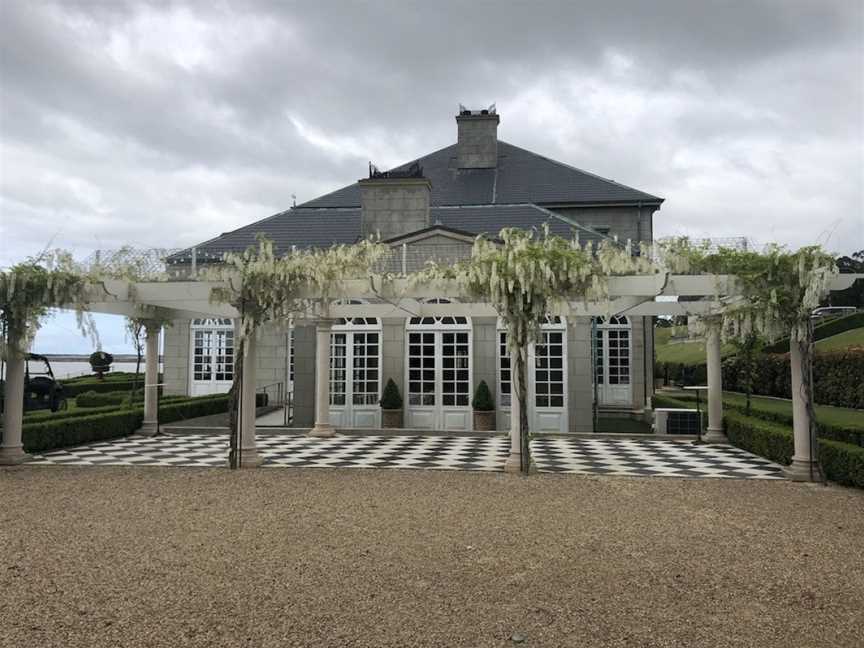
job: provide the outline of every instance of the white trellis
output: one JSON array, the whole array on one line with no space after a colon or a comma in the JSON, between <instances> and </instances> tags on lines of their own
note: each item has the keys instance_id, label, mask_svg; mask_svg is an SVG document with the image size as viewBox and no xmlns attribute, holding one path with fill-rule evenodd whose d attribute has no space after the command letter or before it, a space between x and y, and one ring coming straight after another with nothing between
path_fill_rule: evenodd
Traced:
<instances>
[{"instance_id":1,"label":"white trellis","mask_svg":"<svg viewBox=\"0 0 864 648\"><path fill-rule=\"evenodd\" d=\"M441 280L419 286L408 278L371 277L337 282L329 288L327 301L311 289L299 295L308 305L304 311L292 314L295 320L317 321L316 372L319 377L316 398L316 420L311 435L332 435L334 431L329 419L330 331L336 318L433 317L465 317L498 315L489 303L472 300L455 281ZM584 317L679 315L716 316L742 295L733 276L656 274L649 276L621 276L608 278L608 301L584 302L576 297L558 303L549 311L551 316ZM167 319L228 318L236 321L240 314L233 306L211 302L212 290L226 283L207 281L152 282L112 281L90 288L88 301L88 311L135 316L145 310ZM16 463L26 459L21 442L23 372L14 371L11 362L7 375L3 439L0 449L0 463ZM719 368L720 338L709 326L707 349L709 393L709 439L722 440L722 391ZM254 410L255 380L246 379L241 388L244 414L240 423L244 465L257 465ZM798 477L806 478L802 467L812 463L809 435L810 423L807 408L796 403L794 410L795 463ZM148 327L146 367L157 367L159 327ZM254 372L255 338L254 334L244 339L247 372ZM836 276L829 287L833 290L844 290L864 274ZM159 391L149 388L145 393L145 412L156 412ZM511 453L519 453L517 414L513 413ZM659 297L701 297L698 301L660 301ZM439 303L429 299L443 295L456 299L459 303ZM792 371L793 394L802 377Z\"/></svg>"}]
</instances>

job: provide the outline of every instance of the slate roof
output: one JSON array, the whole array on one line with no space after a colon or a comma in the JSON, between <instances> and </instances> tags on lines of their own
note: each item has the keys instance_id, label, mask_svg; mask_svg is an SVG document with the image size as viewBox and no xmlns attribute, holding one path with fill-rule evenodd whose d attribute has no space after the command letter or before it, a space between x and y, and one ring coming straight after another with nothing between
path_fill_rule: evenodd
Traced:
<instances>
[{"instance_id":1,"label":"slate roof","mask_svg":"<svg viewBox=\"0 0 864 648\"><path fill-rule=\"evenodd\" d=\"M304 208L299 206L225 234L197 246L198 260L217 259L227 252L242 251L256 243L259 232L271 240L277 253L288 252L293 244L299 249L356 243L361 237L361 208ZM432 223L473 235L485 234L495 236L505 227L540 228L547 222L551 233L565 237L572 237L574 229L580 230L580 241L592 239L591 233L563 217L535 205L515 205L459 206L431 207L430 212ZM187 249L169 257L169 262L180 263L190 259L192 249Z\"/></svg>"},{"instance_id":2,"label":"slate roof","mask_svg":"<svg viewBox=\"0 0 864 648\"><path fill-rule=\"evenodd\" d=\"M575 227L580 230L580 240L598 239L598 234L545 209L543 205L610 205L625 204L661 205L663 199L550 159L499 140L497 169L459 169L456 162L457 144L451 145L395 168L401 170L418 161L431 184L431 221L448 227L475 234L485 233L494 236L504 227L532 228L548 222L552 233L570 237ZM262 220L212 239L196 246L199 260L219 258L226 252L243 250L256 243L256 236L260 233L272 239L278 252L286 252L293 245L299 248L322 247L356 242L360 237L360 190L358 182ZM191 259L191 248L168 257L168 263L184 263Z\"/></svg>"},{"instance_id":3,"label":"slate roof","mask_svg":"<svg viewBox=\"0 0 864 648\"><path fill-rule=\"evenodd\" d=\"M432 206L529 203L540 204L559 204L574 203L607 204L627 203L660 204L663 199L547 158L499 140L498 145L499 161L496 169L458 169L456 161L457 144L452 145L397 167L396 171L405 168L418 161L423 169L423 174L432 182ZM360 207L360 185L356 183L305 203L299 207Z\"/></svg>"}]
</instances>

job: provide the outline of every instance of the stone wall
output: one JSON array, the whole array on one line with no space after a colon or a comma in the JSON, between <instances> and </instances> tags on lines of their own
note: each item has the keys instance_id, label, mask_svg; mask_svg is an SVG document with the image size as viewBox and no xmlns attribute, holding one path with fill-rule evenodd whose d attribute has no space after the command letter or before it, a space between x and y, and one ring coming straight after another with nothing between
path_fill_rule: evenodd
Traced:
<instances>
[{"instance_id":1,"label":"stone wall","mask_svg":"<svg viewBox=\"0 0 864 648\"><path fill-rule=\"evenodd\" d=\"M314 324L303 324L295 326L294 334L294 393L293 400L294 412L293 427L308 428L314 426L315 410L315 391L316 387L315 366L316 329Z\"/></svg>"},{"instance_id":2,"label":"stone wall","mask_svg":"<svg viewBox=\"0 0 864 648\"><path fill-rule=\"evenodd\" d=\"M595 229L599 228L608 229L608 236L617 236L622 243L629 239L633 241L643 241L650 242L653 238L653 213L657 207L644 207L629 206L627 207L571 207L551 208L551 210L581 225ZM580 240L584 242L593 238L585 232L580 232Z\"/></svg>"},{"instance_id":3,"label":"stone wall","mask_svg":"<svg viewBox=\"0 0 864 648\"><path fill-rule=\"evenodd\" d=\"M568 377L568 427L570 432L593 432L593 385L591 373L591 319L587 317L567 319Z\"/></svg>"},{"instance_id":4,"label":"stone wall","mask_svg":"<svg viewBox=\"0 0 864 648\"><path fill-rule=\"evenodd\" d=\"M170 326L166 326L164 330L163 368L163 380L164 384L163 391L164 395L187 395L189 391L190 335L190 320L174 320Z\"/></svg>"}]
</instances>

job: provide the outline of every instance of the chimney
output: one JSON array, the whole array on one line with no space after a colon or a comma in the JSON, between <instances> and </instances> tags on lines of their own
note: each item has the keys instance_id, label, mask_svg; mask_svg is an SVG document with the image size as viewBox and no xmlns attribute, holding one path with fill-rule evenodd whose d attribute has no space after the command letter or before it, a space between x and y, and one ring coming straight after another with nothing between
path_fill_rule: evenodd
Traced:
<instances>
[{"instance_id":1,"label":"chimney","mask_svg":"<svg viewBox=\"0 0 864 648\"><path fill-rule=\"evenodd\" d=\"M487 109L479 110L470 110L461 105L459 113L456 118L458 130L457 149L458 168L497 168L498 155L497 150L497 128L500 120L494 104Z\"/></svg>"},{"instance_id":2,"label":"chimney","mask_svg":"<svg viewBox=\"0 0 864 648\"><path fill-rule=\"evenodd\" d=\"M430 208L431 182L423 176L422 169L416 161L405 170L380 172L370 163L369 178L359 180L361 196L361 231L364 238L371 236L379 236L384 240L430 227Z\"/></svg>"}]
</instances>

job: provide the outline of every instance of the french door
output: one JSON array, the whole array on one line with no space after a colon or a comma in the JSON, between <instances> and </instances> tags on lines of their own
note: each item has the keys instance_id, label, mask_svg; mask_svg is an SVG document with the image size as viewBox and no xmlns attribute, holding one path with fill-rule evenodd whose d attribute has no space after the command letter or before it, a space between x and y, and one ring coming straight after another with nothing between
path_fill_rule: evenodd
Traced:
<instances>
[{"instance_id":1,"label":"french door","mask_svg":"<svg viewBox=\"0 0 864 648\"><path fill-rule=\"evenodd\" d=\"M468 324L463 330L407 330L407 378L406 427L419 429L464 431L472 429L471 392L471 332ZM444 318L450 320L464 320L464 318ZM434 327L441 322L424 325ZM422 318L430 320L440 318Z\"/></svg>"},{"instance_id":2,"label":"french door","mask_svg":"<svg viewBox=\"0 0 864 648\"><path fill-rule=\"evenodd\" d=\"M335 427L352 428L376 428L381 426L379 402L381 395L380 385L381 335L380 330L336 330L335 326L330 338L330 420ZM352 326L346 323L345 328Z\"/></svg>"},{"instance_id":3,"label":"french door","mask_svg":"<svg viewBox=\"0 0 864 648\"><path fill-rule=\"evenodd\" d=\"M567 364L566 323L563 318L550 316L544 325L539 343L529 346L527 370L529 380L527 396L529 429L533 432L568 432L567 393ZM507 347L506 332L498 330L499 387L499 405L501 409L504 429L509 429L509 420L511 400L511 371L509 351Z\"/></svg>"},{"instance_id":4,"label":"french door","mask_svg":"<svg viewBox=\"0 0 864 648\"><path fill-rule=\"evenodd\" d=\"M596 318L593 347L598 405L617 406L630 406L632 402L631 367L632 348L631 327L628 317L612 317L608 321L604 318Z\"/></svg>"},{"instance_id":5,"label":"french door","mask_svg":"<svg viewBox=\"0 0 864 648\"><path fill-rule=\"evenodd\" d=\"M189 394L195 396L228 392L233 382L234 356L234 334L233 325L230 319L207 318L193 320L190 326L190 379Z\"/></svg>"}]
</instances>

